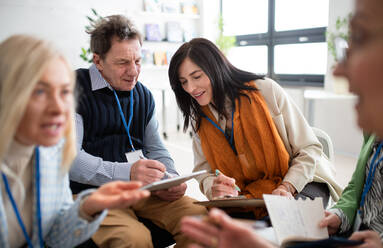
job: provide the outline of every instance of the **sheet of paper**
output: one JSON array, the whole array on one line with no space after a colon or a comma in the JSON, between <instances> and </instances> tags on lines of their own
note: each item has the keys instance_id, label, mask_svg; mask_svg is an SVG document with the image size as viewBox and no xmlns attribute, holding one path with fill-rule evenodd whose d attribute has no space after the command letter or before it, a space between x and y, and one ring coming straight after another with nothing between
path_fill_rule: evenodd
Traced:
<instances>
[{"instance_id":1,"label":"sheet of paper","mask_svg":"<svg viewBox=\"0 0 383 248\"><path fill-rule=\"evenodd\" d=\"M318 239L323 239L328 238L328 232L326 228L319 228L318 224L324 217L324 210L322 200L321 198L303 200L301 199L297 200L275 195L263 195L264 200L279 243L280 245L285 238L300 237Z\"/></svg>"}]
</instances>

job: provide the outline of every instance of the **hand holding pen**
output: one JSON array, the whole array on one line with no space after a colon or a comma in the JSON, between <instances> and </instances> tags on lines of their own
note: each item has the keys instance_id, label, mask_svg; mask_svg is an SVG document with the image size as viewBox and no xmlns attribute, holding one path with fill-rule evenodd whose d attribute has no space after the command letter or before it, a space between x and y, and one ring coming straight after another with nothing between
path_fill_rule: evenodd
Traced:
<instances>
[{"instance_id":1,"label":"hand holding pen","mask_svg":"<svg viewBox=\"0 0 383 248\"><path fill-rule=\"evenodd\" d=\"M212 189L212 197L215 198L220 198L230 196L238 196L238 192L240 192L241 191L239 187L235 184L235 179L226 176L218 170L216 170L215 173L216 177L213 182Z\"/></svg>"},{"instance_id":2,"label":"hand holding pen","mask_svg":"<svg viewBox=\"0 0 383 248\"><path fill-rule=\"evenodd\" d=\"M155 160L145 159L140 159L134 163L131 168L130 173L130 179L132 180L141 181L144 185L152 183L161 180L164 176L166 169L165 165L160 162Z\"/></svg>"},{"instance_id":3,"label":"hand holding pen","mask_svg":"<svg viewBox=\"0 0 383 248\"><path fill-rule=\"evenodd\" d=\"M165 175L164 178L172 178L173 177L170 173L166 171L166 169L165 167L165 171L162 171L164 174ZM142 155L138 156L141 158L139 159L147 160L147 158Z\"/></svg>"},{"instance_id":4,"label":"hand holding pen","mask_svg":"<svg viewBox=\"0 0 383 248\"><path fill-rule=\"evenodd\" d=\"M184 183L181 184L170 188L165 190L160 190L152 192L153 195L155 195L161 199L167 201L173 201L177 200L183 196L184 196L187 187L188 186ZM162 173L161 179L165 177L163 175L164 173L166 178L169 178L174 177L171 174L166 171L166 167L161 163L164 167L162 168L155 168L161 171L156 171ZM155 161L153 160L147 160L144 156L140 155L140 160L137 162L142 161Z\"/></svg>"}]
</instances>

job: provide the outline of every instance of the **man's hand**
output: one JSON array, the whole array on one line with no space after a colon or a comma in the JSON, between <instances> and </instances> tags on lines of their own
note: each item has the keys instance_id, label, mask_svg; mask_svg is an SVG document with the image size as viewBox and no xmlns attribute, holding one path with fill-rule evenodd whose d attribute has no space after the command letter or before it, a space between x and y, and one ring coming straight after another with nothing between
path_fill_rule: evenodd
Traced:
<instances>
[{"instance_id":1,"label":"man's hand","mask_svg":"<svg viewBox=\"0 0 383 248\"><path fill-rule=\"evenodd\" d=\"M134 180L142 182L144 186L145 185L161 180L164 176L164 173L166 169L165 164L164 166L161 162L154 160L144 159L140 159L132 165L131 170L130 178L132 181Z\"/></svg>"},{"instance_id":2,"label":"man's hand","mask_svg":"<svg viewBox=\"0 0 383 248\"><path fill-rule=\"evenodd\" d=\"M165 190L160 190L153 192L152 193L152 194L157 196L161 199L167 201L174 201L180 198L184 195L187 188L186 182L181 184L170 188Z\"/></svg>"},{"instance_id":3,"label":"man's hand","mask_svg":"<svg viewBox=\"0 0 383 248\"><path fill-rule=\"evenodd\" d=\"M341 224L341 220L336 214L325 211L325 218L320 221L319 226L321 228L327 227L328 228L328 232L330 235L335 234L338 230Z\"/></svg>"}]
</instances>

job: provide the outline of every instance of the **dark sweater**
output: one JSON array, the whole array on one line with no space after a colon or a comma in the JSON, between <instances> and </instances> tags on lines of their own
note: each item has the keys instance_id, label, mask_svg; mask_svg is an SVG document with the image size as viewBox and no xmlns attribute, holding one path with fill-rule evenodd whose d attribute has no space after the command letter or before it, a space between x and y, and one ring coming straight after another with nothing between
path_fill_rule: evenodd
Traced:
<instances>
[{"instance_id":1,"label":"dark sweater","mask_svg":"<svg viewBox=\"0 0 383 248\"><path fill-rule=\"evenodd\" d=\"M82 147L87 153L101 158L106 161L117 162L127 162L125 153L132 150L130 143L119 112L117 103L113 92L108 88L103 88L98 90L92 91L90 77L88 69L79 69L77 72L77 91L79 95L78 100L77 113L81 115L83 120L84 132ZM153 116L155 104L151 92L138 81L133 91L133 117L129 132L135 149L144 149L143 143L146 126ZM125 117L126 123L128 123L130 111L130 92L122 91L116 91ZM94 186L71 182L71 187L73 192L83 190Z\"/></svg>"}]
</instances>

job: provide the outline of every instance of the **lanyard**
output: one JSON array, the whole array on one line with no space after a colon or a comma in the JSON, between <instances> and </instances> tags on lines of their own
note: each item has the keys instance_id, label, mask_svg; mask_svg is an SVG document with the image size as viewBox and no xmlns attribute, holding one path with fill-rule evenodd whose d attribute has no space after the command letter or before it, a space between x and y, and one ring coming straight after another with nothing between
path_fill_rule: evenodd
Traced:
<instances>
[{"instance_id":1,"label":"lanyard","mask_svg":"<svg viewBox=\"0 0 383 248\"><path fill-rule=\"evenodd\" d=\"M128 124L126 122L124 114L122 110L121 105L119 99L115 90L113 88L113 90L118 107L123 124L127 133L129 139L130 145L133 151L135 151L129 131L133 116L133 88L130 92L130 112Z\"/></svg>"},{"instance_id":2,"label":"lanyard","mask_svg":"<svg viewBox=\"0 0 383 248\"><path fill-rule=\"evenodd\" d=\"M203 115L204 119L205 118L220 131L221 131L226 138L228 140L231 147L234 152L235 150L235 148L233 144L233 140L234 126L233 118L234 114L234 109L233 107L232 114L232 118L231 116L232 124L232 129L230 137L228 137L224 131L223 131L221 127L208 117L204 114Z\"/></svg>"},{"instance_id":3,"label":"lanyard","mask_svg":"<svg viewBox=\"0 0 383 248\"><path fill-rule=\"evenodd\" d=\"M36 172L35 176L36 190L37 210L38 234L40 245L40 247L44 247L44 244L42 234L41 216L40 199L40 167L39 163L40 159L39 154L39 150L37 146L35 149L35 162ZM8 195L10 200L16 216L23 233L29 247L33 248L32 242L30 238L27 233L25 226L22 220L21 216L14 199L11 191L9 185L6 175L2 172L3 182L4 180L5 189Z\"/></svg>"},{"instance_id":4,"label":"lanyard","mask_svg":"<svg viewBox=\"0 0 383 248\"><path fill-rule=\"evenodd\" d=\"M375 161L380 153L381 150L383 146L383 141L381 141L374 155L370 165L369 171L363 190L360 203L360 207L358 211L361 215L362 208L364 204L365 200L365 198L368 192L372 185L372 183L375 173L376 169L378 165L383 159L383 157L381 158L375 163Z\"/></svg>"}]
</instances>

